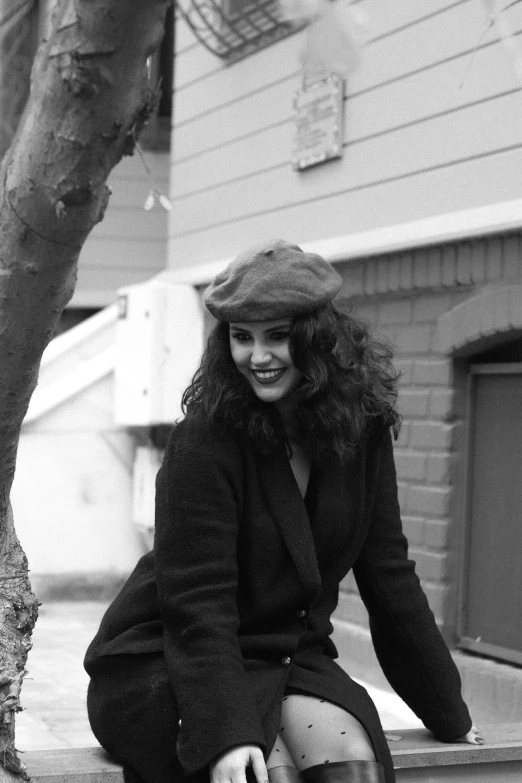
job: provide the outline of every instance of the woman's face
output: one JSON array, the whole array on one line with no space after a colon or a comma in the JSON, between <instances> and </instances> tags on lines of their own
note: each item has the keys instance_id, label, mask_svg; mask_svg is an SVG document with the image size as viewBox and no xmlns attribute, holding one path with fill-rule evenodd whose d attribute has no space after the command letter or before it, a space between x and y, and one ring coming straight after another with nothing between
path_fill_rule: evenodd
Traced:
<instances>
[{"instance_id":1,"label":"woman's face","mask_svg":"<svg viewBox=\"0 0 522 783\"><path fill-rule=\"evenodd\" d=\"M229 331L230 347L233 360L238 370L248 381L257 397L264 402L277 403L293 392L303 376L294 366L290 353L290 337L291 317L270 321L231 323Z\"/></svg>"}]
</instances>

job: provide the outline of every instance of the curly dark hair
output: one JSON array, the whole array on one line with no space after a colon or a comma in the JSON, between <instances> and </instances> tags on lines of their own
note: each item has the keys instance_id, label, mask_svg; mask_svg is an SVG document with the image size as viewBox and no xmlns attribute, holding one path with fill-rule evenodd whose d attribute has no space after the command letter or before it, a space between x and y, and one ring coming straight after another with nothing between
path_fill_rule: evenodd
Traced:
<instances>
[{"instance_id":1,"label":"curly dark hair","mask_svg":"<svg viewBox=\"0 0 522 783\"><path fill-rule=\"evenodd\" d=\"M352 453L361 442L371 422L379 418L384 426L392 427L396 438L400 428L400 417L396 408L398 374L391 364L392 354L390 347L372 338L366 326L352 316L338 311L331 303L311 313L294 317L290 329L290 351L295 367L305 376L294 393L296 401L296 418L300 428L300 437L314 453L333 452L342 458ZM218 323L211 334L199 368L182 398L183 409L189 415L198 411L203 413L211 424L241 431L262 451L269 452L288 440L275 405L259 401L245 377L236 370L231 354L228 323Z\"/></svg>"}]
</instances>

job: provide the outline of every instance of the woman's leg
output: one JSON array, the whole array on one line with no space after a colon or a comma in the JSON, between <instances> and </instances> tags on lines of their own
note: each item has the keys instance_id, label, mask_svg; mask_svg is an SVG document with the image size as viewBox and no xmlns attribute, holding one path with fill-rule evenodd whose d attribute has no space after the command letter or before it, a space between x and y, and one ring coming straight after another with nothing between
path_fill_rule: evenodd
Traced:
<instances>
[{"instance_id":1,"label":"woman's leg","mask_svg":"<svg viewBox=\"0 0 522 783\"><path fill-rule=\"evenodd\" d=\"M298 772L292 757L287 747L280 734L278 734L273 748L267 760L267 767L269 783L301 783Z\"/></svg>"},{"instance_id":2,"label":"woman's leg","mask_svg":"<svg viewBox=\"0 0 522 783\"><path fill-rule=\"evenodd\" d=\"M295 767L296 766L286 744L283 740L281 734L277 734L275 743L266 763L268 771L276 767L286 766L287 767Z\"/></svg>"},{"instance_id":3,"label":"woman's leg","mask_svg":"<svg viewBox=\"0 0 522 783\"><path fill-rule=\"evenodd\" d=\"M338 762L355 761L375 761L375 755L366 731L359 721L343 709L325 700L302 694L289 694L283 699L280 735L298 770L303 770L313 766Z\"/></svg>"}]
</instances>

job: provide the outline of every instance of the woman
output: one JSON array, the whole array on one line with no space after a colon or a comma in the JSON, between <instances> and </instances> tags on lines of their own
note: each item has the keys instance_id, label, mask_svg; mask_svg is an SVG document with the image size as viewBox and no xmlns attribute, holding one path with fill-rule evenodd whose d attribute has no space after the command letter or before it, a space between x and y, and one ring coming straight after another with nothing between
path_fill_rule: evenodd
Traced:
<instances>
[{"instance_id":1,"label":"woman","mask_svg":"<svg viewBox=\"0 0 522 783\"><path fill-rule=\"evenodd\" d=\"M218 322L193 383L185 393L186 418L173 429L157 481L155 551L143 557L107 613L85 659L91 679L88 703L92 727L101 744L123 763L126 782L177 783L185 776L213 783L244 783L248 773L259 783L296 783L393 783L394 775L390 753L374 706L366 691L336 664L330 616L337 605L339 582L352 568L368 612L375 650L391 685L441 741L482 742L461 697L459 676L415 575L401 530L390 429L398 432L395 380L388 353L354 320L337 312L331 303L342 280L326 260L279 240L241 254L205 292L205 303Z\"/></svg>"}]
</instances>

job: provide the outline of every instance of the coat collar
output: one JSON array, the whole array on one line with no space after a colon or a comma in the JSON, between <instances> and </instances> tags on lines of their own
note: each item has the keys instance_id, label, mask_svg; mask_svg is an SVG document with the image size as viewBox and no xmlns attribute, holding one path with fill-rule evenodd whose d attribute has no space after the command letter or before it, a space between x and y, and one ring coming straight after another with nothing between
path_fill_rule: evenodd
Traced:
<instances>
[{"instance_id":1,"label":"coat collar","mask_svg":"<svg viewBox=\"0 0 522 783\"><path fill-rule=\"evenodd\" d=\"M313 523L319 537L324 530L330 539L325 554L329 561L323 563L323 572L328 574L328 579L340 580L352 565L354 545L357 549L361 531L360 519L363 502L364 480L363 460L359 454L344 465L334 455L320 457L313 466L317 500ZM257 456L258 473L263 491L272 515L278 526L295 565L304 588L311 599L318 595L322 586L321 573L311 526L307 511L292 470L286 451L283 447L271 456Z\"/></svg>"},{"instance_id":2,"label":"coat collar","mask_svg":"<svg viewBox=\"0 0 522 783\"><path fill-rule=\"evenodd\" d=\"M281 449L269 456L258 456L259 475L262 487L271 512L278 525L283 538L297 569L300 578L307 593L312 597L319 593L321 586L321 580L310 523L306 509L285 450Z\"/></svg>"}]
</instances>

